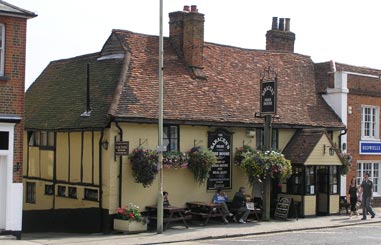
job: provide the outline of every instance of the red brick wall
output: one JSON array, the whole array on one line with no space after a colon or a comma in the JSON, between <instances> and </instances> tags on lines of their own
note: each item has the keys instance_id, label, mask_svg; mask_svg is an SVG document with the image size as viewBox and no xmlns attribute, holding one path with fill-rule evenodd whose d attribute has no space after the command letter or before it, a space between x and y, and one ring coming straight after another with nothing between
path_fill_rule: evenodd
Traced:
<instances>
[{"instance_id":1,"label":"red brick wall","mask_svg":"<svg viewBox=\"0 0 381 245\"><path fill-rule=\"evenodd\" d=\"M16 125L15 130L14 153L14 167L18 163L23 163L23 134L24 124L23 120L24 114L24 101L25 79L25 63L26 41L26 25L27 21L26 19L10 17L0 17L0 23L5 24L5 53L4 76L8 79L0 79L0 114L9 114L21 116L22 120ZM22 182L22 171L21 168L18 172L14 171L13 181L18 183Z\"/></svg>"},{"instance_id":2,"label":"red brick wall","mask_svg":"<svg viewBox=\"0 0 381 245\"><path fill-rule=\"evenodd\" d=\"M352 114L348 114L347 121L347 126L348 130L347 137L347 151L351 154L353 158L351 167L349 172L347 176L347 186L348 188L351 179L356 176L356 169L357 161L362 160L381 160L381 155L359 155L359 142L361 139L361 115L362 111L361 106L364 105L370 105L381 106L381 96L376 95L378 91L381 92L381 86L380 88L381 81L375 78L371 78L367 77L348 75L348 86L349 90L348 99L348 107L351 106L352 108ZM371 91L374 95L369 95Z\"/></svg>"}]
</instances>

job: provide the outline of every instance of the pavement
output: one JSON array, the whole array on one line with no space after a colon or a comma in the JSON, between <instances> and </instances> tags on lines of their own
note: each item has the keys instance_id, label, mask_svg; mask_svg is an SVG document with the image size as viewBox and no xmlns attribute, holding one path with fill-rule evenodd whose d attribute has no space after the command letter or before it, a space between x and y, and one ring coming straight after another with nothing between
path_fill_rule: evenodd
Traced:
<instances>
[{"instance_id":1,"label":"pavement","mask_svg":"<svg viewBox=\"0 0 381 245\"><path fill-rule=\"evenodd\" d=\"M257 221L249 222L245 224L232 223L224 224L218 220L214 220L204 227L197 222L192 222L188 229L181 225L181 223L176 223L170 226L170 228L159 234L155 231L148 231L143 233L133 234L79 234L57 233L22 233L22 240L17 240L12 236L0 236L0 245L36 245L40 244L47 245L59 245L63 244L76 245L105 245L156 244L166 244L183 242L186 244L195 241L209 239L215 239L231 237L236 237L248 235L256 235L305 230L309 230L359 225L373 223L381 223L381 208L374 208L376 216L373 220L368 216L368 220L361 220L362 216L353 216L351 220L348 215L344 213L336 215L303 218L283 220Z\"/></svg>"}]
</instances>

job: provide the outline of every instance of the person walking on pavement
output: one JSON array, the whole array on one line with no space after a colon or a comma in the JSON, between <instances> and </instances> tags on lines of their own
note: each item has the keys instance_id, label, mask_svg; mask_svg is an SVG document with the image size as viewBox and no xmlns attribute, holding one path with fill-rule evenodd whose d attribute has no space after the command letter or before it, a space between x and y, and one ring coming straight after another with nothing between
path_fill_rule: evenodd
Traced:
<instances>
[{"instance_id":1,"label":"person walking on pavement","mask_svg":"<svg viewBox=\"0 0 381 245\"><path fill-rule=\"evenodd\" d=\"M357 195L358 189L356 185L356 179L354 178L352 178L349 188L348 194L349 194L350 206L350 219L352 218L352 214L358 215L358 212L356 207L357 203Z\"/></svg>"},{"instance_id":2,"label":"person walking on pavement","mask_svg":"<svg viewBox=\"0 0 381 245\"><path fill-rule=\"evenodd\" d=\"M375 217L375 213L372 208L370 204L370 201L373 200L373 185L372 181L369 180L369 173L364 173L364 179L361 184L360 197L362 193L362 197L363 217L361 220L366 220L368 211L371 216L371 218L374 218Z\"/></svg>"},{"instance_id":3,"label":"person walking on pavement","mask_svg":"<svg viewBox=\"0 0 381 245\"><path fill-rule=\"evenodd\" d=\"M239 219L239 223L246 223L246 221L250 213L250 211L246 206L246 192L244 187L240 187L238 192L236 192L232 201L232 209L236 210L237 214L237 219Z\"/></svg>"}]
</instances>

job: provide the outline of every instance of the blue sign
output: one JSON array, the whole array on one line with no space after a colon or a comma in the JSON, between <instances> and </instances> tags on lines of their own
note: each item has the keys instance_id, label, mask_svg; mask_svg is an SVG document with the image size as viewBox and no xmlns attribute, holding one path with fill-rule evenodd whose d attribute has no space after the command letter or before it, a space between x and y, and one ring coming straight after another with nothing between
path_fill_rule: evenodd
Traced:
<instances>
[{"instance_id":1,"label":"blue sign","mask_svg":"<svg viewBox=\"0 0 381 245\"><path fill-rule=\"evenodd\" d=\"M359 150L360 149L359 155L360 154L379 155L381 155L381 142L362 141L361 141L360 142Z\"/></svg>"}]
</instances>

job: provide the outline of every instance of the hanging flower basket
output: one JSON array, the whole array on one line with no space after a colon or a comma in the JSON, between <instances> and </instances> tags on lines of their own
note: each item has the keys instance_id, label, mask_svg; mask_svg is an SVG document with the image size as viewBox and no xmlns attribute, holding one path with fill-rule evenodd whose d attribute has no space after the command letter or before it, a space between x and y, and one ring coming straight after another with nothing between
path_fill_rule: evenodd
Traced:
<instances>
[{"instance_id":1,"label":"hanging flower basket","mask_svg":"<svg viewBox=\"0 0 381 245\"><path fill-rule=\"evenodd\" d=\"M143 183L144 188L148 187L152 184L155 177L158 172L158 156L157 152L147 149L139 148L135 148L129 157L131 161L132 167L132 174L134 178L136 183Z\"/></svg>"},{"instance_id":2,"label":"hanging flower basket","mask_svg":"<svg viewBox=\"0 0 381 245\"><path fill-rule=\"evenodd\" d=\"M340 170L341 175L345 175L349 172L352 161L352 157L351 154L347 153L340 153L340 155L339 155L341 159L342 163L342 165L340 169L341 171Z\"/></svg>"},{"instance_id":3,"label":"hanging flower basket","mask_svg":"<svg viewBox=\"0 0 381 245\"><path fill-rule=\"evenodd\" d=\"M173 151L171 152L164 152L163 155L163 168L170 169L178 169L187 168L188 166L189 157L187 153L177 151Z\"/></svg>"},{"instance_id":4,"label":"hanging flower basket","mask_svg":"<svg viewBox=\"0 0 381 245\"><path fill-rule=\"evenodd\" d=\"M256 151L251 148L250 146L244 145L244 146L237 148L236 147L236 151L234 155L234 164L238 166L239 166L246 157L246 155L256 152Z\"/></svg>"},{"instance_id":5,"label":"hanging flower basket","mask_svg":"<svg viewBox=\"0 0 381 245\"><path fill-rule=\"evenodd\" d=\"M267 151L265 152L248 152L244 154L244 158L241 162L240 167L245 170L250 184L253 185L257 180L261 180L260 181L268 176L279 179L280 181L284 181L290 177L292 173L291 162L285 158L283 154L275 151Z\"/></svg>"},{"instance_id":6,"label":"hanging flower basket","mask_svg":"<svg viewBox=\"0 0 381 245\"><path fill-rule=\"evenodd\" d=\"M205 182L209 176L209 173L213 164L217 163L217 159L214 153L210 150L206 148L202 147L194 147L188 152L189 156L188 169L189 169L193 172L194 178L195 180L201 184Z\"/></svg>"}]
</instances>

